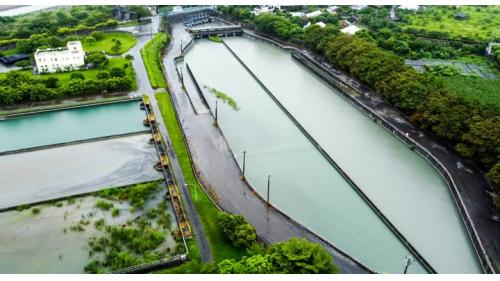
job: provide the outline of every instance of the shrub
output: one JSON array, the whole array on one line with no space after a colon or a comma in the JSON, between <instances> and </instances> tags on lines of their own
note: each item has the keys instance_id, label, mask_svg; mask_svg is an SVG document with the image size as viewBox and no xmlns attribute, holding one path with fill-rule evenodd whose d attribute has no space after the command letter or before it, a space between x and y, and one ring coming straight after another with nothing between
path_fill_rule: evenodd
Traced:
<instances>
[{"instance_id":1,"label":"shrub","mask_svg":"<svg viewBox=\"0 0 500 281\"><path fill-rule=\"evenodd\" d=\"M97 200L95 204L95 207L99 209L107 211L108 210L113 207L113 204L103 200Z\"/></svg>"},{"instance_id":2,"label":"shrub","mask_svg":"<svg viewBox=\"0 0 500 281\"><path fill-rule=\"evenodd\" d=\"M85 80L85 78L83 74L79 72L73 72L72 74L71 72L70 79L75 80Z\"/></svg>"},{"instance_id":3,"label":"shrub","mask_svg":"<svg viewBox=\"0 0 500 281\"><path fill-rule=\"evenodd\" d=\"M218 220L218 226L223 232L226 238L227 238L232 242L234 246L244 248L248 248L257 241L257 237L255 228L247 222L244 216L225 213L220 213Z\"/></svg>"},{"instance_id":4,"label":"shrub","mask_svg":"<svg viewBox=\"0 0 500 281\"><path fill-rule=\"evenodd\" d=\"M114 67L110 70L109 75L111 77L124 77L125 75L125 70L121 68L117 67Z\"/></svg>"}]
</instances>

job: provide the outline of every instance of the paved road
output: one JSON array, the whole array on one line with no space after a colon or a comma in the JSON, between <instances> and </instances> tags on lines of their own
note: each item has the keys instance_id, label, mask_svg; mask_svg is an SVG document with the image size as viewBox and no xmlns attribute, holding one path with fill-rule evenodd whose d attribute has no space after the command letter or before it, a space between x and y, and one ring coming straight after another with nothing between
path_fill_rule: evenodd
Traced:
<instances>
[{"instance_id":1,"label":"paved road","mask_svg":"<svg viewBox=\"0 0 500 281\"><path fill-rule=\"evenodd\" d=\"M201 262L208 263L212 261L212 255L210 247L200 219L192 201L185 183L184 177L181 170L175 153L172 149L171 141L166 128L160 118L161 114L156 100L154 96L155 91L151 86L148 77L142 58L140 54L140 49L151 39L150 35L137 36L137 44L124 55L129 54L134 56L132 63L135 70L138 89L135 91L128 94L132 96L147 94L150 98L153 111L157 118L161 135L167 143L168 147L167 154L172 165L172 169L177 183L182 194L182 199L184 200L185 210L200 251ZM158 24L157 20L153 20L154 23Z\"/></svg>"},{"instance_id":2,"label":"paved road","mask_svg":"<svg viewBox=\"0 0 500 281\"><path fill-rule=\"evenodd\" d=\"M189 35L180 24L172 24L172 39L165 57L164 62L168 84L181 119L182 126L188 140L188 144L199 176L204 186L208 187L217 194L216 200L221 208L229 212L244 215L250 223L256 227L259 237L269 243L287 240L292 237L304 237L311 241L320 243L330 252L343 273L367 273L367 270L300 225L292 221L276 210L265 208L263 202L254 194L245 182L240 180L241 173L234 159L233 154L220 130L212 125L213 119L210 114L202 114L196 115L191 106L187 95L184 91L176 73L173 58L179 55L181 42L184 46L190 39Z\"/></svg>"}]
</instances>

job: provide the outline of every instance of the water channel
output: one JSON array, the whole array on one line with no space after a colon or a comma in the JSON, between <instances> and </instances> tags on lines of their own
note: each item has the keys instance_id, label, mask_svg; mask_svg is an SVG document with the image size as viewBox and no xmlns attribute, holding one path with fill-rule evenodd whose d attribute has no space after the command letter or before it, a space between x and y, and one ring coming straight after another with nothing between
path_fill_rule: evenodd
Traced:
<instances>
[{"instance_id":1,"label":"water channel","mask_svg":"<svg viewBox=\"0 0 500 281\"><path fill-rule=\"evenodd\" d=\"M480 268L447 186L437 172L423 159L340 97L333 89L292 59L289 54L265 42L243 38L226 38L226 42L254 72L326 151L353 179L436 270L441 273L458 272L464 273L479 272ZM218 116L219 124L241 166L241 151L247 150L246 177L262 196L266 194L267 174L271 175L271 203L367 266L380 272L402 273L405 258L410 255L409 251L383 223L245 70L223 45L204 40L197 42L185 57L200 85L214 87L235 99L241 109L237 111L219 101ZM417 261L410 266L409 272L422 273L426 271ZM203 93L213 112L215 98L204 88Z\"/></svg>"},{"instance_id":2,"label":"water channel","mask_svg":"<svg viewBox=\"0 0 500 281\"><path fill-rule=\"evenodd\" d=\"M140 101L130 101L60 110L24 115L6 120L0 121L0 152L41 146L95 138L141 131L147 129L143 126L144 112L140 110L139 105Z\"/></svg>"}]
</instances>

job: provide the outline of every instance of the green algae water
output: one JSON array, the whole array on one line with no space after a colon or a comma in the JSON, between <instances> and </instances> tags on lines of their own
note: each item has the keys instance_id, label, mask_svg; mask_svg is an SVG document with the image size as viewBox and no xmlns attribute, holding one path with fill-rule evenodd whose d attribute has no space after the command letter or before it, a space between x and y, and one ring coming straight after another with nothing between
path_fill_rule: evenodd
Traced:
<instances>
[{"instance_id":1,"label":"green algae water","mask_svg":"<svg viewBox=\"0 0 500 281\"><path fill-rule=\"evenodd\" d=\"M139 109L140 100L129 101L51 111L24 115L10 119L0 121L0 152L37 147L47 145L90 139L134 132L141 131L146 129L142 122L145 117L144 112Z\"/></svg>"}]
</instances>

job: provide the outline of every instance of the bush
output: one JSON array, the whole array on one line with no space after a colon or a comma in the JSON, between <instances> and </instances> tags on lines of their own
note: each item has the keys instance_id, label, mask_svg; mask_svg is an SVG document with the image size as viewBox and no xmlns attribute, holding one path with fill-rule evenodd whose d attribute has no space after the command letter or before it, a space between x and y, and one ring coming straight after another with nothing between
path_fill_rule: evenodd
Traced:
<instances>
[{"instance_id":1,"label":"bush","mask_svg":"<svg viewBox=\"0 0 500 281\"><path fill-rule=\"evenodd\" d=\"M115 67L110 70L109 75L111 77L123 77L125 76L125 72L124 69L116 67Z\"/></svg>"},{"instance_id":2,"label":"bush","mask_svg":"<svg viewBox=\"0 0 500 281\"><path fill-rule=\"evenodd\" d=\"M225 213L220 213L218 220L218 226L223 232L226 238L232 242L234 246L244 248L248 248L252 245L257 242L257 237L255 228L249 224L243 216Z\"/></svg>"},{"instance_id":3,"label":"bush","mask_svg":"<svg viewBox=\"0 0 500 281\"><path fill-rule=\"evenodd\" d=\"M254 255L249 257L245 257L238 262L233 259L221 261L217 266L218 273L245 274L268 274L272 273L291 274L326 274L337 273L338 269L333 262L330 254L319 244L309 242L305 239L291 238L289 241L272 244L265 253Z\"/></svg>"},{"instance_id":4,"label":"bush","mask_svg":"<svg viewBox=\"0 0 500 281\"><path fill-rule=\"evenodd\" d=\"M108 65L109 61L109 60L106 56L106 55L99 52L94 52L89 54L88 54L85 59L86 63L90 63L99 68L103 68Z\"/></svg>"},{"instance_id":5,"label":"bush","mask_svg":"<svg viewBox=\"0 0 500 281\"><path fill-rule=\"evenodd\" d=\"M73 80L85 80L85 78L83 74L79 72L73 72L72 74L71 72L70 79Z\"/></svg>"},{"instance_id":6,"label":"bush","mask_svg":"<svg viewBox=\"0 0 500 281\"><path fill-rule=\"evenodd\" d=\"M134 58L134 56L130 54L128 54L124 57L129 60L133 60Z\"/></svg>"},{"instance_id":7,"label":"bush","mask_svg":"<svg viewBox=\"0 0 500 281\"><path fill-rule=\"evenodd\" d=\"M97 200L95 204L95 207L99 209L107 211L113 207L113 204L103 200Z\"/></svg>"},{"instance_id":8,"label":"bush","mask_svg":"<svg viewBox=\"0 0 500 281\"><path fill-rule=\"evenodd\" d=\"M100 73L99 71L96 77L99 79L105 79L109 78L109 76L108 72L104 71L100 71Z\"/></svg>"}]
</instances>

